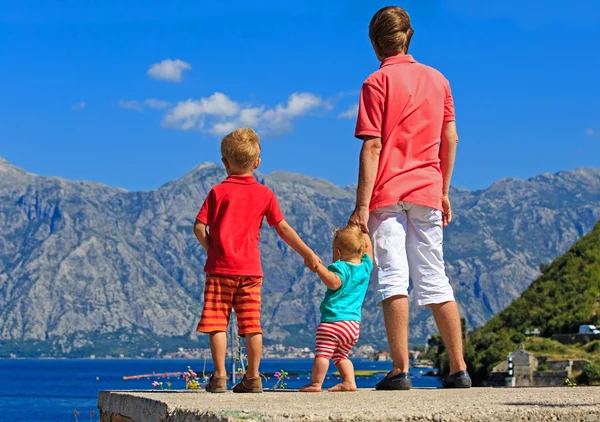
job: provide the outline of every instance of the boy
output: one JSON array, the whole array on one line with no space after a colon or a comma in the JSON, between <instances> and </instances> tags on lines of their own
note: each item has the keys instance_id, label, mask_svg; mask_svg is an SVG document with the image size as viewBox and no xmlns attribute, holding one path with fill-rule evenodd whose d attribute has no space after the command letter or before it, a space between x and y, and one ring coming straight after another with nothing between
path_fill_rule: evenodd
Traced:
<instances>
[{"instance_id":1,"label":"boy","mask_svg":"<svg viewBox=\"0 0 600 422\"><path fill-rule=\"evenodd\" d=\"M260 261L259 240L263 216L267 219L268 224L276 229L279 236L291 247L305 259L305 264L310 268L315 268L320 259L304 243L297 234L285 221L273 192L267 187L258 183L251 174L260 164L260 141L258 135L250 128L240 128L223 137L221 144L222 161L228 175L227 179L212 188L196 218L194 234L207 252L204 307L197 331L209 334L211 353L215 369L206 388L208 392L221 393L226 391L227 376L225 362L227 344L226 332L232 307L236 312L240 336L245 337L248 360L247 372L242 379L232 390L237 393L259 393L263 391L259 371L259 366L262 349L262 332L260 323L261 287L263 274Z\"/></svg>"},{"instance_id":2,"label":"boy","mask_svg":"<svg viewBox=\"0 0 600 422\"><path fill-rule=\"evenodd\" d=\"M392 372L376 385L379 390L406 390L411 388L408 348L408 297L409 276L412 280L417 304L431 308L450 357L450 374L443 383L445 387L470 388L471 383L463 357L460 317L451 286L445 273L442 248L443 228L451 221L451 208L448 196L458 140L456 129L453 100L448 82L440 72L418 62L407 52L413 32L408 13L400 7L388 6L378 11L371 20L369 34L375 52L381 63L380 69L368 77L362 86L355 136L364 142L361 152L356 207L350 221L372 236L375 264L374 275L379 296L378 305L382 307L393 364Z\"/></svg>"},{"instance_id":3,"label":"boy","mask_svg":"<svg viewBox=\"0 0 600 422\"><path fill-rule=\"evenodd\" d=\"M335 232L333 243L333 263L326 268L321 264L317 265L316 272L321 280L328 288L320 308L321 314L321 323L317 329L315 357L312 372L312 382L299 390L303 392L320 392L322 384L329 366L329 359L333 360L342 378L342 382L328 390L332 392L356 391L356 387L353 364L348 358L349 352L359 338L362 304L366 293L373 264L371 241L357 226L351 225Z\"/></svg>"}]
</instances>

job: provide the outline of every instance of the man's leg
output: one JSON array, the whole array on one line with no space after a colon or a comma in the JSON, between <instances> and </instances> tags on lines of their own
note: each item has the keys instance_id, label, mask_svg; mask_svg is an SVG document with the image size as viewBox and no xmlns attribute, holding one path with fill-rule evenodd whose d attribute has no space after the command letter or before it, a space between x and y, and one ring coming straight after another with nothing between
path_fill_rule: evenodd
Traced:
<instances>
[{"instance_id":1,"label":"man's leg","mask_svg":"<svg viewBox=\"0 0 600 422\"><path fill-rule=\"evenodd\" d=\"M415 205L410 205L407 210L407 256L409 264L410 276L413 282L418 305L424 307L431 307L441 335L450 357L451 366L450 370L452 374L466 369L463 355L461 326L459 313L454 297L453 291L445 272L443 256L443 239L442 216L440 211L431 208Z\"/></svg>"},{"instance_id":2,"label":"man's leg","mask_svg":"<svg viewBox=\"0 0 600 422\"><path fill-rule=\"evenodd\" d=\"M248 360L248 365L246 369L246 376L249 378L254 378L259 377L259 368L262 351L262 334L258 333L258 334L245 334L246 344L246 348Z\"/></svg>"},{"instance_id":3,"label":"man's leg","mask_svg":"<svg viewBox=\"0 0 600 422\"><path fill-rule=\"evenodd\" d=\"M463 354L461 323L458 307L455 301L450 301L443 303L430 305L445 346L448 351L450 362L450 375L467 369Z\"/></svg>"},{"instance_id":4,"label":"man's leg","mask_svg":"<svg viewBox=\"0 0 600 422\"><path fill-rule=\"evenodd\" d=\"M227 377L227 374L225 366L226 353L227 345L226 332L211 332L209 335L211 354L213 362L214 368L214 377Z\"/></svg>"},{"instance_id":5,"label":"man's leg","mask_svg":"<svg viewBox=\"0 0 600 422\"><path fill-rule=\"evenodd\" d=\"M391 373L387 376L395 376L401 373L409 371L408 329L408 320L409 316L408 303L408 296L395 296L388 299L384 300L382 305L386 331L390 348L390 352L392 357L392 363L393 367Z\"/></svg>"},{"instance_id":6,"label":"man's leg","mask_svg":"<svg viewBox=\"0 0 600 422\"><path fill-rule=\"evenodd\" d=\"M374 277L377 287L379 304L383 309L385 326L393 362L393 368L389 377L408 372L409 368L408 339L408 299L409 271L406 250L406 231L407 217L402 204L382 208L370 214L369 231L373 243L374 263Z\"/></svg>"}]
</instances>

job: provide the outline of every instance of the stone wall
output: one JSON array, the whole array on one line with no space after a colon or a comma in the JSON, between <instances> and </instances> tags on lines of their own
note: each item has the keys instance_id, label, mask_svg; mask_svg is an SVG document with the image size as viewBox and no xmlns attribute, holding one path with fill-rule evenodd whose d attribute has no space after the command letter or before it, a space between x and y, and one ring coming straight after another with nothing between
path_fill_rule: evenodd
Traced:
<instances>
[{"instance_id":1,"label":"stone wall","mask_svg":"<svg viewBox=\"0 0 600 422\"><path fill-rule=\"evenodd\" d=\"M552 340L554 340L566 345L579 344L585 344L594 340L600 340L600 335L582 334L556 334L552 336Z\"/></svg>"},{"instance_id":2,"label":"stone wall","mask_svg":"<svg viewBox=\"0 0 600 422\"><path fill-rule=\"evenodd\" d=\"M565 384L565 382L568 377L568 371L545 371L543 372L537 372L532 375L533 386L540 387L560 386Z\"/></svg>"}]
</instances>

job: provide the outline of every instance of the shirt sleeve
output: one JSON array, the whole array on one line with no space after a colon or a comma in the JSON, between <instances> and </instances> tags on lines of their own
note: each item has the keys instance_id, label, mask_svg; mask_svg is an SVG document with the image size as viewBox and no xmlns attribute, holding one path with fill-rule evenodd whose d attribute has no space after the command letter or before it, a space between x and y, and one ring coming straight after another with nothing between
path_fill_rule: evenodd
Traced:
<instances>
[{"instance_id":1,"label":"shirt sleeve","mask_svg":"<svg viewBox=\"0 0 600 422\"><path fill-rule=\"evenodd\" d=\"M211 224L211 217L214 211L215 206L215 195L212 189L207 196L199 212L196 217L196 221L198 221L208 226L212 225Z\"/></svg>"},{"instance_id":2,"label":"shirt sleeve","mask_svg":"<svg viewBox=\"0 0 600 422\"><path fill-rule=\"evenodd\" d=\"M281 211L277 200L275 195L272 191L270 194L270 198L265 214L268 224L272 227L280 222L285 219Z\"/></svg>"},{"instance_id":3,"label":"shirt sleeve","mask_svg":"<svg viewBox=\"0 0 600 422\"><path fill-rule=\"evenodd\" d=\"M351 275L346 263L345 265L342 261L338 261L333 263L328 266L328 270L336 274L340 278L341 282L340 286L337 290L344 287L348 282Z\"/></svg>"},{"instance_id":4,"label":"shirt sleeve","mask_svg":"<svg viewBox=\"0 0 600 422\"><path fill-rule=\"evenodd\" d=\"M444 121L455 121L455 112L454 103L449 83L447 80L445 85L446 91L446 96L444 106Z\"/></svg>"},{"instance_id":5,"label":"shirt sleeve","mask_svg":"<svg viewBox=\"0 0 600 422\"><path fill-rule=\"evenodd\" d=\"M360 95L359 109L355 133L355 137L361 139L365 136L370 136L381 137L382 133L385 95L381 89L365 81L362 87Z\"/></svg>"}]
</instances>

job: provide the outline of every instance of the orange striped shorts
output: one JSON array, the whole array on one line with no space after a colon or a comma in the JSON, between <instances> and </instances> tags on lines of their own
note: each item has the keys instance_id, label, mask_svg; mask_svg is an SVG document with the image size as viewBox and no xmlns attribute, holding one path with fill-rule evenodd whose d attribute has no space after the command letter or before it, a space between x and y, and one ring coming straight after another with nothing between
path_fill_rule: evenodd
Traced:
<instances>
[{"instance_id":1,"label":"orange striped shorts","mask_svg":"<svg viewBox=\"0 0 600 422\"><path fill-rule=\"evenodd\" d=\"M238 334L242 336L249 334L257 334L262 333L260 322L261 294L262 277L252 276L236 276L207 274L204 295L204 306L201 318L197 328L198 332L206 333L227 331L232 308L235 311L238 323Z\"/></svg>"}]
</instances>

